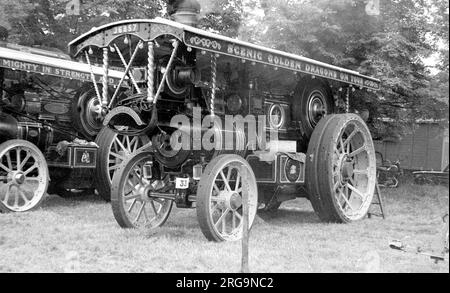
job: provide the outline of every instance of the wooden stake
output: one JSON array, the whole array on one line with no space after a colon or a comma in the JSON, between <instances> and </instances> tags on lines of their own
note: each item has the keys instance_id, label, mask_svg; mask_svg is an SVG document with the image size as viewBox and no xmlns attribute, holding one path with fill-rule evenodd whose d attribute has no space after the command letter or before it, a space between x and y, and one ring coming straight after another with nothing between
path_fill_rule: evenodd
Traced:
<instances>
[{"instance_id":1,"label":"wooden stake","mask_svg":"<svg viewBox=\"0 0 450 293\"><path fill-rule=\"evenodd\" d=\"M242 192L243 198L243 227L242 250L242 254L241 273L246 273L246 274L250 273L249 266L249 232L250 234L249 227L249 205L248 182L248 173L246 167L242 167L241 170L242 182L243 188Z\"/></svg>"}]
</instances>

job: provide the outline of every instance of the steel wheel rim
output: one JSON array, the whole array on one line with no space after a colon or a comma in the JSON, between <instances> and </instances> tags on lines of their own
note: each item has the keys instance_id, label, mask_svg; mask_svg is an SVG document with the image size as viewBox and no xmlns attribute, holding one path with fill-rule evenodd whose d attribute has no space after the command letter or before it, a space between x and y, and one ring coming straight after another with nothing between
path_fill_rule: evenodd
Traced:
<instances>
[{"instance_id":1,"label":"steel wheel rim","mask_svg":"<svg viewBox=\"0 0 450 293\"><path fill-rule=\"evenodd\" d=\"M132 225L133 227L138 228L142 227L147 228L155 228L161 226L165 221L172 208L173 201L164 199L154 198L147 197L148 192L152 190L152 185L156 183L153 179L149 180L144 178L144 165L152 161L144 158L134 163L124 177L124 182L121 188L121 200L124 210L125 215Z\"/></svg>"},{"instance_id":2,"label":"steel wheel rim","mask_svg":"<svg viewBox=\"0 0 450 293\"><path fill-rule=\"evenodd\" d=\"M41 162L40 155L33 150L25 146L18 146L16 145L4 150L0 154L0 201L6 208L14 212L25 212L35 207L40 202L46 191L47 172L45 162Z\"/></svg>"},{"instance_id":3,"label":"steel wheel rim","mask_svg":"<svg viewBox=\"0 0 450 293\"><path fill-rule=\"evenodd\" d=\"M312 92L309 98L308 107L308 120L311 126L314 128L328 111L326 104L326 99L324 95L319 91L318 92L317 90Z\"/></svg>"},{"instance_id":4,"label":"steel wheel rim","mask_svg":"<svg viewBox=\"0 0 450 293\"><path fill-rule=\"evenodd\" d=\"M371 138L362 127L360 127L356 121L350 121L344 125L337 137L337 141L333 145L334 151L333 156L332 173L333 194L338 207L343 214L351 221L358 220L365 216L372 202L376 180L376 161L374 152L371 146Z\"/></svg>"},{"instance_id":5,"label":"steel wheel rim","mask_svg":"<svg viewBox=\"0 0 450 293\"><path fill-rule=\"evenodd\" d=\"M111 184L115 171L121 166L122 162L128 158L130 158L132 154L137 152L141 147L147 144L149 140L142 136L134 136L130 138L130 136L122 135L115 134L113 139L109 147L108 156L108 167L109 181Z\"/></svg>"},{"instance_id":6,"label":"steel wheel rim","mask_svg":"<svg viewBox=\"0 0 450 293\"><path fill-rule=\"evenodd\" d=\"M236 241L242 238L243 226L242 195L243 184L242 169L247 167L236 162L230 162L222 167L219 172L215 175L209 195L209 216L214 232L221 238L226 241ZM248 192L249 200L249 226L251 226L256 215L257 205L257 191L255 179L249 176L251 170L247 170L247 178L249 190Z\"/></svg>"}]
</instances>

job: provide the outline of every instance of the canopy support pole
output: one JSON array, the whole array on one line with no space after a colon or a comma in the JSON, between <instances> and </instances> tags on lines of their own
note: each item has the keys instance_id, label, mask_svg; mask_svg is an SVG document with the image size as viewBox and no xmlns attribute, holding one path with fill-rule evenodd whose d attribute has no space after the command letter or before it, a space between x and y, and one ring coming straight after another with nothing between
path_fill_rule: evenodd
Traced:
<instances>
[{"instance_id":1,"label":"canopy support pole","mask_svg":"<svg viewBox=\"0 0 450 293\"><path fill-rule=\"evenodd\" d=\"M212 53L211 58L211 84L212 82L211 97L210 106L211 116L215 116L215 102L217 90L217 57L215 53Z\"/></svg>"},{"instance_id":2,"label":"canopy support pole","mask_svg":"<svg viewBox=\"0 0 450 293\"><path fill-rule=\"evenodd\" d=\"M0 101L3 97L4 81L4 69L2 68L0 68Z\"/></svg>"},{"instance_id":3,"label":"canopy support pole","mask_svg":"<svg viewBox=\"0 0 450 293\"><path fill-rule=\"evenodd\" d=\"M85 50L85 55L87 63L88 63L91 76L91 77L94 87L99 104L102 104L102 101L100 93L93 70L89 57L89 53Z\"/></svg>"},{"instance_id":4,"label":"canopy support pole","mask_svg":"<svg viewBox=\"0 0 450 293\"><path fill-rule=\"evenodd\" d=\"M351 90L351 86L349 87L347 87L346 96L346 101L345 99L346 106L346 110L345 108L346 113L349 113L350 111L350 102Z\"/></svg>"},{"instance_id":5,"label":"canopy support pole","mask_svg":"<svg viewBox=\"0 0 450 293\"><path fill-rule=\"evenodd\" d=\"M108 104L108 89L109 69L109 60L108 47L104 47L106 48L103 48L103 75L102 102L102 106L107 108Z\"/></svg>"},{"instance_id":6,"label":"canopy support pole","mask_svg":"<svg viewBox=\"0 0 450 293\"><path fill-rule=\"evenodd\" d=\"M147 102L152 103L153 103L154 99L154 73L155 69L154 48L155 45L153 41L149 41L148 44L148 71L147 76L148 74L147 85L148 89L147 90Z\"/></svg>"}]
</instances>

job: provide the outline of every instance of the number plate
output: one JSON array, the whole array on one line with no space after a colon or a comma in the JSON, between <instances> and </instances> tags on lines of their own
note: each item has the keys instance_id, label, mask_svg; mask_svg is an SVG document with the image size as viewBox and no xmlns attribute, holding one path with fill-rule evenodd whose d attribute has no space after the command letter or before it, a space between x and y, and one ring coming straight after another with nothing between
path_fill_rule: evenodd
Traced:
<instances>
[{"instance_id":1,"label":"number plate","mask_svg":"<svg viewBox=\"0 0 450 293\"><path fill-rule=\"evenodd\" d=\"M115 35L131 33L138 32L140 31L140 27L139 24L130 24L126 25L122 25L114 28L112 33Z\"/></svg>"},{"instance_id":2,"label":"number plate","mask_svg":"<svg viewBox=\"0 0 450 293\"><path fill-rule=\"evenodd\" d=\"M176 189L188 189L189 187L189 179L187 178L176 178Z\"/></svg>"}]
</instances>

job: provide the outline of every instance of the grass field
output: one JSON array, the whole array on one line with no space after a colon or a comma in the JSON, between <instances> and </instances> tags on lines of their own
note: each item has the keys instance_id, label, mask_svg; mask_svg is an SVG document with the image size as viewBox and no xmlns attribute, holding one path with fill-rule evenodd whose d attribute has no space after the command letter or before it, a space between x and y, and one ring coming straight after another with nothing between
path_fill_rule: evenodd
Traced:
<instances>
[{"instance_id":1,"label":"grass field","mask_svg":"<svg viewBox=\"0 0 450 293\"><path fill-rule=\"evenodd\" d=\"M95 196L68 200L50 195L39 210L23 214L0 214L0 272L223 272L240 272L240 243L208 243L201 233L196 220L195 210L175 210L165 227L154 231L120 229L113 218L110 206ZM334 272L420 272L449 273L449 263L436 264L427 257L402 253L388 248L389 241L396 239L438 252L442 251L442 215L448 211L449 195L448 187L404 185L398 189L383 189L388 217L384 220L376 218L346 225L320 223L307 200L300 200L284 203L279 211L271 215L257 217L250 239L250 268L252 272L286 272L291 273Z\"/></svg>"}]
</instances>

